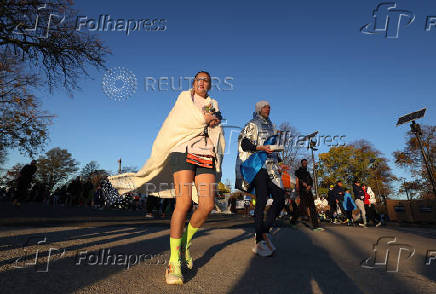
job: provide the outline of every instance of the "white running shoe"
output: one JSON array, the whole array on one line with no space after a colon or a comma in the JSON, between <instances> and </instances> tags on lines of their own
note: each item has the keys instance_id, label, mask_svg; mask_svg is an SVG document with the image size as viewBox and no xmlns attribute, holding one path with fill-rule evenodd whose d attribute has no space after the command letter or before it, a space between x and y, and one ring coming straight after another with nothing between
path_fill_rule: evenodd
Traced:
<instances>
[{"instance_id":1,"label":"white running shoe","mask_svg":"<svg viewBox=\"0 0 436 294\"><path fill-rule=\"evenodd\" d=\"M183 277L181 269L181 263L179 262L169 262L165 272L165 275L166 283L170 285L182 285L183 283Z\"/></svg>"},{"instance_id":2,"label":"white running shoe","mask_svg":"<svg viewBox=\"0 0 436 294\"><path fill-rule=\"evenodd\" d=\"M267 257L272 256L273 252L269 249L265 241L263 240L259 242L252 248L253 253L255 253L255 254L263 257Z\"/></svg>"},{"instance_id":3,"label":"white running shoe","mask_svg":"<svg viewBox=\"0 0 436 294\"><path fill-rule=\"evenodd\" d=\"M378 227L382 225L381 221L380 223L379 221L376 225L376 227Z\"/></svg>"},{"instance_id":4,"label":"white running shoe","mask_svg":"<svg viewBox=\"0 0 436 294\"><path fill-rule=\"evenodd\" d=\"M269 250L273 252L276 251L276 247L274 245L271 240L271 234L269 233L264 233L263 236L263 238L265 242L268 247Z\"/></svg>"}]
</instances>

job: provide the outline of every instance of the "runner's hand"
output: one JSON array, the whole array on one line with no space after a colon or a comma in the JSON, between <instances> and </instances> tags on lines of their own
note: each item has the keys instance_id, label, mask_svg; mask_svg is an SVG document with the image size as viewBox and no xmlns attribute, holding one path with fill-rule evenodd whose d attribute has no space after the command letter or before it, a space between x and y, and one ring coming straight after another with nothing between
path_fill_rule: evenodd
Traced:
<instances>
[{"instance_id":1,"label":"runner's hand","mask_svg":"<svg viewBox=\"0 0 436 294\"><path fill-rule=\"evenodd\" d=\"M256 150L260 151L264 151L270 154L270 153L274 152L270 149L270 146L268 145L264 145L262 146L258 146L257 145Z\"/></svg>"},{"instance_id":2,"label":"runner's hand","mask_svg":"<svg viewBox=\"0 0 436 294\"><path fill-rule=\"evenodd\" d=\"M213 113L209 112L204 112L204 116L206 123L209 127L214 127L218 125L221 121L214 116Z\"/></svg>"}]
</instances>

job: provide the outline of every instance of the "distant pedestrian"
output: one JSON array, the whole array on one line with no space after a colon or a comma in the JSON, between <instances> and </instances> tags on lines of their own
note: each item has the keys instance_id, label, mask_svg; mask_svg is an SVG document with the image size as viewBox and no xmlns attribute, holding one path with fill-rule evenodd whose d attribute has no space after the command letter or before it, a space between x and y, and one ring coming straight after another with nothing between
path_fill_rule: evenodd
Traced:
<instances>
[{"instance_id":1,"label":"distant pedestrian","mask_svg":"<svg viewBox=\"0 0 436 294\"><path fill-rule=\"evenodd\" d=\"M300 196L300 201L301 201L300 205L302 205L305 210L310 217L311 218L312 228L315 231L324 231L324 229L319 227L318 216L314 203L312 191L313 181L311 176L307 168L307 160L302 158L301 163L301 167L295 172L296 180L296 189Z\"/></svg>"},{"instance_id":2,"label":"distant pedestrian","mask_svg":"<svg viewBox=\"0 0 436 294\"><path fill-rule=\"evenodd\" d=\"M371 188L372 187L369 187L364 184L362 184L362 188L364 192L365 196L364 203L366 215L368 216L368 222L373 222L373 224L378 228L381 224L380 218L377 214L375 206L376 202L375 194L374 193Z\"/></svg>"},{"instance_id":3,"label":"distant pedestrian","mask_svg":"<svg viewBox=\"0 0 436 294\"><path fill-rule=\"evenodd\" d=\"M346 190L343 203L342 204L345 212L347 225L349 226L353 225L353 219L352 214L353 210L357 209L357 207L351 196L350 190Z\"/></svg>"},{"instance_id":4,"label":"distant pedestrian","mask_svg":"<svg viewBox=\"0 0 436 294\"><path fill-rule=\"evenodd\" d=\"M360 213L363 223L359 223L359 227L360 226L367 228L367 223L365 207L364 203L365 195L365 194L358 179L355 179L353 185L353 192L355 199L355 203L359 209Z\"/></svg>"},{"instance_id":5,"label":"distant pedestrian","mask_svg":"<svg viewBox=\"0 0 436 294\"><path fill-rule=\"evenodd\" d=\"M145 217L148 218L153 218L154 216L153 212L160 212L160 198L152 195L148 195L146 203L146 213Z\"/></svg>"},{"instance_id":6,"label":"distant pedestrian","mask_svg":"<svg viewBox=\"0 0 436 294\"><path fill-rule=\"evenodd\" d=\"M336 200L336 196L334 192L334 185L330 185L329 190L327 194L327 198L329 207L329 211L328 216L330 220L330 222L334 222L336 219L337 204Z\"/></svg>"}]
</instances>

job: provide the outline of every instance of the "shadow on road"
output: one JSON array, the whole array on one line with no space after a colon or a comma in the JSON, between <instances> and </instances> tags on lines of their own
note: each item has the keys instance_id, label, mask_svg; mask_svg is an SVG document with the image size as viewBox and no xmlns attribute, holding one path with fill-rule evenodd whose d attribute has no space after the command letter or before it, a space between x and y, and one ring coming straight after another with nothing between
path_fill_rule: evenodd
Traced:
<instances>
[{"instance_id":1,"label":"shadow on road","mask_svg":"<svg viewBox=\"0 0 436 294\"><path fill-rule=\"evenodd\" d=\"M234 238L228 240L220 244L215 245L211 247L206 251L204 255L199 258L195 260L195 263L193 269L186 272L184 276L185 282L188 282L195 277L199 269L209 262L217 253L225 248L230 245L253 237L253 233L246 231ZM204 234L208 232L203 232Z\"/></svg>"},{"instance_id":2,"label":"shadow on road","mask_svg":"<svg viewBox=\"0 0 436 294\"><path fill-rule=\"evenodd\" d=\"M297 293L301 294L308 293L332 293L336 294L343 293L364 294L341 268L336 263L325 249L313 243L305 232L298 230L285 229L280 232L275 239L277 247L277 253L272 257L267 258L257 257L253 258L244 275L234 286L230 293Z\"/></svg>"}]
</instances>

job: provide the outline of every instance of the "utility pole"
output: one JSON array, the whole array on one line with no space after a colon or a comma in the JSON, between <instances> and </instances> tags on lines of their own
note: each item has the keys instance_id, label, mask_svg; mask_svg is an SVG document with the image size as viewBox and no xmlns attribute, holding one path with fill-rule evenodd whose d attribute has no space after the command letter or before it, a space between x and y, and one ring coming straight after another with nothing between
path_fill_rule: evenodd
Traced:
<instances>
[{"instance_id":1,"label":"utility pole","mask_svg":"<svg viewBox=\"0 0 436 294\"><path fill-rule=\"evenodd\" d=\"M378 180L378 171L377 173L378 167L378 161L377 163L376 159L370 159L370 164L371 162L372 166L371 168L374 170L375 176L375 182L378 195L378 197L382 197L381 196Z\"/></svg>"},{"instance_id":2,"label":"utility pole","mask_svg":"<svg viewBox=\"0 0 436 294\"><path fill-rule=\"evenodd\" d=\"M406 194L408 201L409 207L411 214L412 222L414 222L414 218L415 219L413 210L412 205L412 195L409 196L409 193L407 185L405 181L405 179L403 179L403 184Z\"/></svg>"},{"instance_id":3,"label":"utility pole","mask_svg":"<svg viewBox=\"0 0 436 294\"><path fill-rule=\"evenodd\" d=\"M411 200L411 198L410 198L406 182L405 183L405 179L403 179L403 184L406 194L408 200Z\"/></svg>"},{"instance_id":4,"label":"utility pole","mask_svg":"<svg viewBox=\"0 0 436 294\"><path fill-rule=\"evenodd\" d=\"M316 142L317 144L316 138L314 141L313 139L318 133L318 131L315 131L314 133L307 135L302 139L300 140L303 141L303 142L307 140L308 142L307 149L311 148L313 167L313 178L315 185L314 184L315 190L315 194L317 198L319 197L318 192L318 182L316 168L317 170L317 165L315 161L314 155L314 151L319 150L316 148Z\"/></svg>"},{"instance_id":5,"label":"utility pole","mask_svg":"<svg viewBox=\"0 0 436 294\"><path fill-rule=\"evenodd\" d=\"M313 177L314 181L315 195L317 199L319 196L318 192L318 188L317 169L317 165L315 161L314 155L314 151L317 151L316 144L317 143L316 140L310 140L310 144L309 146L311 150L312 159L313 165Z\"/></svg>"},{"instance_id":6,"label":"utility pole","mask_svg":"<svg viewBox=\"0 0 436 294\"><path fill-rule=\"evenodd\" d=\"M122 159L121 158L117 161L118 163L118 174L121 174L121 167Z\"/></svg>"}]
</instances>

